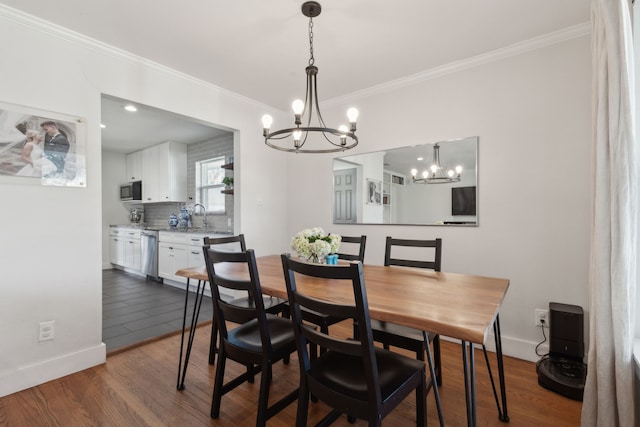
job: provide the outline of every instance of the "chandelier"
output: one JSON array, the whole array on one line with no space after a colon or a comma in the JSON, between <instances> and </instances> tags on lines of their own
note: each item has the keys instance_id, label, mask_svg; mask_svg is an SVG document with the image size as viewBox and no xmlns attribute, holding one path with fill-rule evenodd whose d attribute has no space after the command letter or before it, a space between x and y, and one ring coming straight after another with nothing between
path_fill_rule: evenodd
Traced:
<instances>
[{"instance_id":1,"label":"chandelier","mask_svg":"<svg viewBox=\"0 0 640 427\"><path fill-rule=\"evenodd\" d=\"M450 169L445 173L443 168L440 163L439 151L440 147L438 143L435 143L433 147L433 161L430 170L425 170L422 174L422 178L415 178L418 172L415 168L411 170L412 179L414 183L427 184L431 184L450 183L459 182L461 178L462 166L458 164L454 169Z\"/></svg>"},{"instance_id":2,"label":"chandelier","mask_svg":"<svg viewBox=\"0 0 640 427\"><path fill-rule=\"evenodd\" d=\"M355 134L358 111L354 108L350 108L346 113L351 126L342 125L337 128L328 128L325 124L320 111L317 90L317 79L318 67L314 66L313 37L313 18L318 16L321 11L321 5L314 1L307 1L302 6L302 14L309 18L309 34L310 56L306 70L306 88L305 101L298 99L293 102L294 121L295 127L274 131L270 130L274 118L267 114L262 117L265 144L275 149L283 151L301 153L327 153L343 151L355 147L358 143L358 139ZM310 143L314 138L320 140L324 139L330 145L325 148L303 148L309 137Z\"/></svg>"}]
</instances>

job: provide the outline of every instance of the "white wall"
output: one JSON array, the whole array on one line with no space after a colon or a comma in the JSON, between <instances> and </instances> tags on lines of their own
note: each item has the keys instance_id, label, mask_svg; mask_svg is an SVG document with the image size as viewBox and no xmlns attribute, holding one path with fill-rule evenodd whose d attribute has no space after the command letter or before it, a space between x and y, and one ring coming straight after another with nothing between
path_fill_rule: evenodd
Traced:
<instances>
[{"instance_id":1,"label":"white wall","mask_svg":"<svg viewBox=\"0 0 640 427\"><path fill-rule=\"evenodd\" d=\"M257 254L280 252L287 247L286 196L281 184L286 181L286 156L264 146L259 119L265 112L278 116L283 114L249 100L154 64L140 60L98 43L89 43L83 38L0 5L0 39L7 41L1 44L2 72L0 91L2 101L86 118L87 125L86 146L87 188L67 188L8 183L0 178L0 197L3 201L0 222L4 227L0 252L0 340L3 349L0 353L0 396L4 395L104 362L105 348L101 341L102 296L101 275L103 245L106 235L102 225L102 160L100 132L100 94L104 93L185 115L237 131L235 185L241 196L236 198L236 210L241 212L236 229L248 235ZM38 322L56 320L56 338L52 341L37 343ZM105 167L114 163L105 159Z\"/></svg>"},{"instance_id":2,"label":"white wall","mask_svg":"<svg viewBox=\"0 0 640 427\"><path fill-rule=\"evenodd\" d=\"M573 39L407 86L361 96L322 109L326 124L339 123L348 106L355 105L360 111L358 127L359 144L352 154L479 135L478 184L479 227L331 225L331 155L295 156L289 163L289 176L298 178L289 182L289 219L288 230L290 235L303 228L319 226L336 233L352 235L367 234L367 263L383 264L385 236L420 238L443 238L443 269L447 271L508 278L512 282L500 314L505 354L537 361L533 347L543 338L533 322L535 308L548 308L549 301L580 305L588 311L587 280L588 276L590 217L590 86L591 72L589 35Z\"/></svg>"}]
</instances>

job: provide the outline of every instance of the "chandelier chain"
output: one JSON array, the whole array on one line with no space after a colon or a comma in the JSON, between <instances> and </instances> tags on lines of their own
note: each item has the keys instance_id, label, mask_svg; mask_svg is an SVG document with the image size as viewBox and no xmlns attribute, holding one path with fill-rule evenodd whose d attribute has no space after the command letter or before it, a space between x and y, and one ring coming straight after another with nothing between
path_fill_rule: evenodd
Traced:
<instances>
[{"instance_id":1,"label":"chandelier chain","mask_svg":"<svg viewBox=\"0 0 640 427\"><path fill-rule=\"evenodd\" d=\"M315 59L314 60L313 47L313 21L311 17L309 20L309 37L310 49L310 53L309 66L314 65Z\"/></svg>"}]
</instances>

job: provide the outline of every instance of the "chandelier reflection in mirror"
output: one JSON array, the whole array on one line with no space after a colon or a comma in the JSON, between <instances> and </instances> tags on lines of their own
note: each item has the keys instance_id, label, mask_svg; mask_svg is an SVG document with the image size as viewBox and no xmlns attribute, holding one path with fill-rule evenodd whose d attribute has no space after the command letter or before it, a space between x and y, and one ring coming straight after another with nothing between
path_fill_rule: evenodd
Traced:
<instances>
[{"instance_id":1,"label":"chandelier reflection in mirror","mask_svg":"<svg viewBox=\"0 0 640 427\"><path fill-rule=\"evenodd\" d=\"M305 101L297 99L292 103L295 127L270 132L273 119L270 115L264 115L262 119L265 144L275 149L283 151L301 153L329 153L343 151L355 147L358 143L358 139L355 134L358 112L356 108L351 108L346 112L350 125L340 125L338 129L328 128L325 124L320 111L317 90L317 78L318 68L314 65L313 36L313 18L318 16L321 11L320 3L309 1L302 4L302 13L309 18L309 33L310 59L305 70L307 75ZM315 138L329 144L326 148L309 148ZM305 148L308 138L310 144Z\"/></svg>"},{"instance_id":2,"label":"chandelier reflection in mirror","mask_svg":"<svg viewBox=\"0 0 640 427\"><path fill-rule=\"evenodd\" d=\"M422 174L422 178L416 178L418 172L415 168L411 170L412 179L414 183L431 184L459 182L461 178L462 166L458 165L453 169L449 169L445 174L444 170L440 163L439 151L440 147L438 143L433 144L433 161L430 170L425 170Z\"/></svg>"}]
</instances>

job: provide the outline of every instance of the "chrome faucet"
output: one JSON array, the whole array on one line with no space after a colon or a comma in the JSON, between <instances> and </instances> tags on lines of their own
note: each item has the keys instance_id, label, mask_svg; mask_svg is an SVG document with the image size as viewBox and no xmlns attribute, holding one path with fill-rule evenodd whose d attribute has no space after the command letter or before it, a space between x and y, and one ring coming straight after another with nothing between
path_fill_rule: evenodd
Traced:
<instances>
[{"instance_id":1,"label":"chrome faucet","mask_svg":"<svg viewBox=\"0 0 640 427\"><path fill-rule=\"evenodd\" d=\"M195 203L193 208L193 212L195 215L196 209L199 205L202 209L204 214L203 221L204 231L206 232L208 231L207 212L205 206L199 203Z\"/></svg>"}]
</instances>

